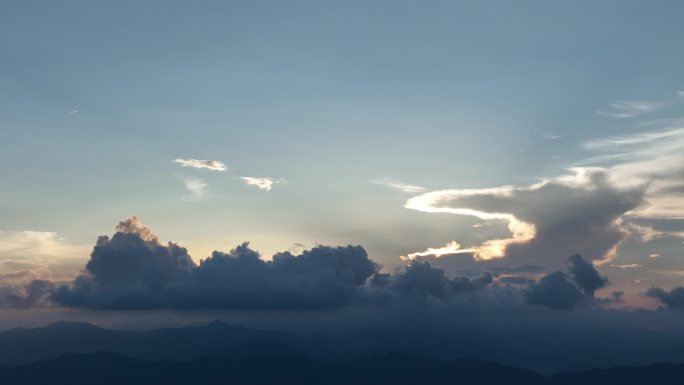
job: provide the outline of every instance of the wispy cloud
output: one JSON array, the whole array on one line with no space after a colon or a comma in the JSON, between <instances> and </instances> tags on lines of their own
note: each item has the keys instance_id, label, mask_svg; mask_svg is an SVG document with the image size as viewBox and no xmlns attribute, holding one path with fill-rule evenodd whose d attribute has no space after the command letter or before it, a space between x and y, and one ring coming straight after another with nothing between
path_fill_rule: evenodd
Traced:
<instances>
[{"instance_id":1,"label":"wispy cloud","mask_svg":"<svg viewBox=\"0 0 684 385\"><path fill-rule=\"evenodd\" d=\"M184 184L186 188L191 194L190 196L186 197L186 200L196 200L201 199L206 197L208 184L202 180L197 178L188 178L184 180Z\"/></svg>"},{"instance_id":2,"label":"wispy cloud","mask_svg":"<svg viewBox=\"0 0 684 385\"><path fill-rule=\"evenodd\" d=\"M619 101L609 105L608 108L594 111L597 114L617 119L630 118L657 110L662 107L663 102L639 101Z\"/></svg>"},{"instance_id":3,"label":"wispy cloud","mask_svg":"<svg viewBox=\"0 0 684 385\"><path fill-rule=\"evenodd\" d=\"M252 185L262 190L269 191L271 190L273 185L281 182L281 180L275 180L271 178L259 177L240 177L247 185Z\"/></svg>"},{"instance_id":4,"label":"wispy cloud","mask_svg":"<svg viewBox=\"0 0 684 385\"><path fill-rule=\"evenodd\" d=\"M436 248L427 248L424 252L419 252L411 253L405 256L402 256L401 259L406 260L413 260L419 257L432 256L436 257L440 257L446 255L460 254L465 253L469 253L473 254L479 251L475 248L462 249L459 243L455 241L451 241L442 247Z\"/></svg>"},{"instance_id":5,"label":"wispy cloud","mask_svg":"<svg viewBox=\"0 0 684 385\"><path fill-rule=\"evenodd\" d=\"M674 103L684 99L684 92L679 90L674 98L667 100L652 101L636 100L624 100L609 104L607 108L595 110L595 113L601 115L617 119L633 118L634 117L652 112L666 107Z\"/></svg>"},{"instance_id":6,"label":"wispy cloud","mask_svg":"<svg viewBox=\"0 0 684 385\"><path fill-rule=\"evenodd\" d=\"M227 171L227 166L223 162L215 160L209 160L187 159L176 159L172 162L178 163L184 167L191 167L201 169L207 169L215 171Z\"/></svg>"},{"instance_id":7,"label":"wispy cloud","mask_svg":"<svg viewBox=\"0 0 684 385\"><path fill-rule=\"evenodd\" d=\"M75 114L80 112L77 110L71 110L73 111L69 111L68 114Z\"/></svg>"},{"instance_id":8,"label":"wispy cloud","mask_svg":"<svg viewBox=\"0 0 684 385\"><path fill-rule=\"evenodd\" d=\"M615 264L611 264L610 266L624 270L625 269L635 269L643 267L642 265L634 263L635 264L620 264L622 265Z\"/></svg>"},{"instance_id":9,"label":"wispy cloud","mask_svg":"<svg viewBox=\"0 0 684 385\"><path fill-rule=\"evenodd\" d=\"M542 134L542 137L547 140L555 140L563 138L563 136L547 132Z\"/></svg>"},{"instance_id":10,"label":"wispy cloud","mask_svg":"<svg viewBox=\"0 0 684 385\"><path fill-rule=\"evenodd\" d=\"M400 191L410 193L419 193L423 192L427 190L427 188L420 186L401 182L391 178L381 178L377 179L370 180L370 182L375 184L384 186Z\"/></svg>"}]
</instances>

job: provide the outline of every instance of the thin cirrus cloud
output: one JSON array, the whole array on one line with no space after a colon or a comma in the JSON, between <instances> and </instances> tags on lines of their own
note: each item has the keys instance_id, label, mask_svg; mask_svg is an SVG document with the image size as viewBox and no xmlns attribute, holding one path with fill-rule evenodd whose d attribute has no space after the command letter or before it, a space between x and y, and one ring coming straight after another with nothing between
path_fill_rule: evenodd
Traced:
<instances>
[{"instance_id":1,"label":"thin cirrus cloud","mask_svg":"<svg viewBox=\"0 0 684 385\"><path fill-rule=\"evenodd\" d=\"M618 119L631 118L654 111L662 107L662 102L640 101L617 101L619 102L612 103L605 109L600 109L595 111L596 114Z\"/></svg>"},{"instance_id":2,"label":"thin cirrus cloud","mask_svg":"<svg viewBox=\"0 0 684 385\"><path fill-rule=\"evenodd\" d=\"M396 180L392 178L380 178L370 180L371 183L383 186L388 187L395 190L408 193L421 193L427 191L427 188L420 186L402 182Z\"/></svg>"},{"instance_id":3,"label":"thin cirrus cloud","mask_svg":"<svg viewBox=\"0 0 684 385\"><path fill-rule=\"evenodd\" d=\"M638 100L625 100L619 101L609 104L607 108L594 110L596 114L616 119L625 119L632 118L659 110L667 107L675 102L680 101L684 98L684 92L679 91L674 98L667 100L652 101Z\"/></svg>"},{"instance_id":4,"label":"thin cirrus cloud","mask_svg":"<svg viewBox=\"0 0 684 385\"><path fill-rule=\"evenodd\" d=\"M271 178L257 177L250 177L244 176L240 178L248 185L254 186L262 190L269 191L271 190L274 184L280 183L280 180L275 180Z\"/></svg>"},{"instance_id":5,"label":"thin cirrus cloud","mask_svg":"<svg viewBox=\"0 0 684 385\"><path fill-rule=\"evenodd\" d=\"M184 167L189 167L201 169L206 169L214 171L227 171L227 166L223 162L215 160L210 160L188 159L183 159L179 158L174 160L173 162L177 163Z\"/></svg>"}]
</instances>

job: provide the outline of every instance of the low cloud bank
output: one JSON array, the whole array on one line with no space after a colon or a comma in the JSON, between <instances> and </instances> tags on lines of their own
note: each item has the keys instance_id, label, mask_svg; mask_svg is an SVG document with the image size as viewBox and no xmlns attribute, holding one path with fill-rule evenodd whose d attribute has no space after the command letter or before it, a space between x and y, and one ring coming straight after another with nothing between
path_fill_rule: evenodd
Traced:
<instances>
[{"instance_id":1,"label":"low cloud bank","mask_svg":"<svg viewBox=\"0 0 684 385\"><path fill-rule=\"evenodd\" d=\"M415 260L391 273L381 272L381 267L370 259L363 247L349 245L340 247L318 246L295 255L290 252L278 253L266 261L245 242L228 252L213 251L212 255L196 264L184 247L172 242L164 243L135 216L119 222L113 237L103 236L98 238L83 272L71 281L58 283L45 280L33 280L24 285L0 286L0 306L18 308L50 305L92 309L122 310L167 309L310 310L340 308L348 306L380 307L390 303L432 304L491 297L497 301L485 300L483 304L502 303L518 306L537 305L566 310L581 306L594 306L606 301L594 299L595 292L608 284L607 278L600 276L593 265L578 255L570 256L568 270L549 273L537 281L524 277L502 276L497 272L481 272L468 276L448 277L444 270L425 261Z\"/></svg>"}]
</instances>

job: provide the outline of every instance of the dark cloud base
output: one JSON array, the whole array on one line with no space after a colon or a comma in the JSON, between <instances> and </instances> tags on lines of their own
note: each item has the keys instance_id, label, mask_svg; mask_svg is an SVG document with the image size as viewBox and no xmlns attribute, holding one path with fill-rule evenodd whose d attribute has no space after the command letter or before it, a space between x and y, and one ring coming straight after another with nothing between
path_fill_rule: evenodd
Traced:
<instances>
[{"instance_id":1,"label":"dark cloud base","mask_svg":"<svg viewBox=\"0 0 684 385\"><path fill-rule=\"evenodd\" d=\"M479 272L475 275L454 277L447 276L444 270L424 261L415 261L391 273L382 273L378 264L372 261L361 246L328 247L318 246L297 255L287 252L278 253L266 261L245 242L227 253L216 251L197 265L184 248L172 242L164 244L134 216L119 223L113 237L99 236L83 272L71 282L59 283L35 280L23 286L0 287L0 305L4 307L25 308L44 305L107 310L195 309L252 310L310 310L335 309L349 306L380 307L394 303L417 304L436 304L461 301L505 305L537 305L566 310L580 306L592 307L619 299L619 293L608 299L595 299L595 292L609 284L607 278L599 275L594 266L578 255L570 256L568 270L548 273L536 281L525 277L498 276L497 272Z\"/></svg>"}]
</instances>

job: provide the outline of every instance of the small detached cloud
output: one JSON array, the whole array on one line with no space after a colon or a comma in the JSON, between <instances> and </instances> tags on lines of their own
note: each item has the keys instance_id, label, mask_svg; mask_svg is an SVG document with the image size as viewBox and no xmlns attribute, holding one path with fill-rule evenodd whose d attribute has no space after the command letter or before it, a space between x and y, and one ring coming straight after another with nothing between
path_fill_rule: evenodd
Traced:
<instances>
[{"instance_id":1,"label":"small detached cloud","mask_svg":"<svg viewBox=\"0 0 684 385\"><path fill-rule=\"evenodd\" d=\"M627 269L635 269L643 267L642 265L634 263L635 264L622 264L620 265L616 264L612 264L609 266L617 268L624 270Z\"/></svg>"},{"instance_id":2,"label":"small detached cloud","mask_svg":"<svg viewBox=\"0 0 684 385\"><path fill-rule=\"evenodd\" d=\"M408 193L421 193L427 191L427 188L420 186L402 182L391 178L382 178L370 180L370 182L379 185L383 186L388 187L395 190Z\"/></svg>"},{"instance_id":3,"label":"small detached cloud","mask_svg":"<svg viewBox=\"0 0 684 385\"><path fill-rule=\"evenodd\" d=\"M545 275L538 282L531 285L527 291L527 300L530 304L539 305L562 310L572 309L582 303L591 303L594 299L594 292L608 285L608 279L600 275L591 263L587 262L579 255L573 255L568 259L570 266L566 272L556 271Z\"/></svg>"},{"instance_id":4,"label":"small detached cloud","mask_svg":"<svg viewBox=\"0 0 684 385\"><path fill-rule=\"evenodd\" d=\"M191 194L190 196L186 197L186 200L196 200L201 199L206 197L208 184L202 180L197 178L188 178L184 180L184 184L186 188Z\"/></svg>"},{"instance_id":5,"label":"small detached cloud","mask_svg":"<svg viewBox=\"0 0 684 385\"><path fill-rule=\"evenodd\" d=\"M191 167L201 169L206 169L214 171L227 171L227 166L223 162L215 160L209 160L187 159L179 159L174 160L173 162L177 163L184 167Z\"/></svg>"},{"instance_id":6,"label":"small detached cloud","mask_svg":"<svg viewBox=\"0 0 684 385\"><path fill-rule=\"evenodd\" d=\"M248 177L244 176L246 177L241 177L245 184L255 186L261 190L270 191L274 184L281 183L281 180L275 180L271 178L259 177Z\"/></svg>"},{"instance_id":7,"label":"small detached cloud","mask_svg":"<svg viewBox=\"0 0 684 385\"><path fill-rule=\"evenodd\" d=\"M650 287L644 296L650 297L656 299L669 308L679 308L684 307L684 287L676 287L668 291L661 288L655 287Z\"/></svg>"}]
</instances>

